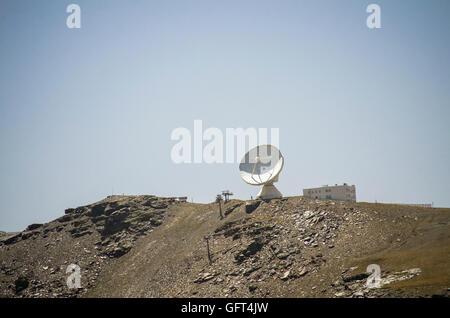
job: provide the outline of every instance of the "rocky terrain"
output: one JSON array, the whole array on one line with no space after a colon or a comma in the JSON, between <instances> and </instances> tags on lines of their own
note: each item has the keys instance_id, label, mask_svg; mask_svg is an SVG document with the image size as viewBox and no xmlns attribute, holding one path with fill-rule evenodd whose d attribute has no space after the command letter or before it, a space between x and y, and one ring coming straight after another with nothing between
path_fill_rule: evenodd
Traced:
<instances>
[{"instance_id":1,"label":"rocky terrain","mask_svg":"<svg viewBox=\"0 0 450 318\"><path fill-rule=\"evenodd\" d=\"M111 196L104 200L94 204L73 209L66 209L63 216L47 224L30 224L25 231L0 238L0 267L1 287L0 296L49 297L71 297L76 296L92 287L103 267L108 266L111 260L119 257L129 252L138 238L151 232L153 228L161 225L166 208L175 201L163 199L152 196ZM66 285L66 278L70 275L65 272L69 264L76 264L82 268L83 288L79 290L68 289Z\"/></svg>"},{"instance_id":2,"label":"rocky terrain","mask_svg":"<svg viewBox=\"0 0 450 318\"><path fill-rule=\"evenodd\" d=\"M223 218L220 217L218 203L198 204L147 195L143 196L112 196L94 204L66 210L63 216L47 224L31 224L24 232L0 236L0 297L448 297L450 284L450 209L427 208L398 205L321 201L300 197L295 197L266 201L247 201L231 200L222 204ZM66 271L69 264L77 264L81 271L81 288L68 289L66 282L69 275ZM368 264L377 264L382 272L379 288L369 288L366 284L370 274L366 272Z\"/></svg>"}]
</instances>

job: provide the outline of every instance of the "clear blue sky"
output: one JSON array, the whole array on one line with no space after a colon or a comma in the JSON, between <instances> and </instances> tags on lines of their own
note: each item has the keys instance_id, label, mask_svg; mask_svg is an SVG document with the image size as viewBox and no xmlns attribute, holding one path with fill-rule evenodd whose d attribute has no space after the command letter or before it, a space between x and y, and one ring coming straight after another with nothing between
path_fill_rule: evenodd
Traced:
<instances>
[{"instance_id":1,"label":"clear blue sky","mask_svg":"<svg viewBox=\"0 0 450 318\"><path fill-rule=\"evenodd\" d=\"M211 202L221 190L230 189L239 198L246 199L258 192L258 188L247 185L239 177L237 164L173 164L169 154L175 142L169 139L175 127L193 128L194 119L202 119L205 128L276 127L280 129L280 147L287 161L276 186L285 195L299 195L303 188L344 182L355 184L359 201L400 202L407 203L434 202L435 206L450 206L450 89L450 1L356 1L286 1L197 1L42 1L1 0L0 8L0 230L18 231L35 222L47 222L63 214L65 208L92 203L112 193L188 196L198 202ZM366 6L375 2L381 6L382 29L371 30L366 27ZM72 2L81 6L81 29L68 29L66 8Z\"/></svg>"}]
</instances>

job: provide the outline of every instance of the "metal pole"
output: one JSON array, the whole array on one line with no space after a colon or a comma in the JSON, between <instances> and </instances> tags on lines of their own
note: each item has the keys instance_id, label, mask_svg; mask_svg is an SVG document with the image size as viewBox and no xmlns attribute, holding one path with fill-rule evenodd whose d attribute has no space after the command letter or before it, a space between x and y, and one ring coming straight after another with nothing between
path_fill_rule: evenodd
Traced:
<instances>
[{"instance_id":1,"label":"metal pole","mask_svg":"<svg viewBox=\"0 0 450 318\"><path fill-rule=\"evenodd\" d=\"M210 253L209 244L209 236L205 236L204 239L206 240L207 246L207 251L209 263L211 266L212 262Z\"/></svg>"},{"instance_id":2,"label":"metal pole","mask_svg":"<svg viewBox=\"0 0 450 318\"><path fill-rule=\"evenodd\" d=\"M221 205L222 197L219 193L216 197L216 202L218 202L219 206L219 213L220 219L223 219L222 209Z\"/></svg>"}]
</instances>

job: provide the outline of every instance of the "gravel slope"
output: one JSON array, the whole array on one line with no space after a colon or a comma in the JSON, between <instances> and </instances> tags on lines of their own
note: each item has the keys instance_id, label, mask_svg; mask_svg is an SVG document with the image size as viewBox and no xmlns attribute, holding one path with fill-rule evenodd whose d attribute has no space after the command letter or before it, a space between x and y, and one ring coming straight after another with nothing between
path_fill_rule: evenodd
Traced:
<instances>
[{"instance_id":1,"label":"gravel slope","mask_svg":"<svg viewBox=\"0 0 450 318\"><path fill-rule=\"evenodd\" d=\"M450 283L449 259L450 251L450 209L423 208L395 205L312 200L301 196L263 202L228 201L223 207L225 217L220 220L217 203L197 204L150 196L112 196L94 204L65 211L65 215L55 221L42 225L30 225L27 231L0 240L0 296L5 297L416 297L447 296ZM370 289L366 287L367 276L366 269L368 264L378 264L381 269L382 287ZM67 266L72 263L81 266L81 289L66 288ZM208 237L211 262L208 258L206 237Z\"/></svg>"}]
</instances>

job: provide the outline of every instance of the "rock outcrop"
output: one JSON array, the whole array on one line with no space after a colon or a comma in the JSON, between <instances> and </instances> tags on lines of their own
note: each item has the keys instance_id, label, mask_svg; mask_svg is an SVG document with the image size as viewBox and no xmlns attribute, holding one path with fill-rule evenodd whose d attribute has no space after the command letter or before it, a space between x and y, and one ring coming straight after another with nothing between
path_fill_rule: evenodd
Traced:
<instances>
[{"instance_id":1,"label":"rock outcrop","mask_svg":"<svg viewBox=\"0 0 450 318\"><path fill-rule=\"evenodd\" d=\"M65 210L60 218L45 224L32 224L21 233L8 233L0 238L0 297L240 297L416 297L449 296L450 274L448 268L441 265L448 263L450 210L380 204L321 201L300 197L287 198L264 201L258 200L246 201L232 200L223 203L224 216L220 219L217 203L198 204L147 195L139 196L112 196L93 204ZM80 268L81 288L68 288L66 281L69 274L67 270L72 263ZM366 284L372 278L366 269L368 264L378 264L381 269L381 288L373 288Z\"/></svg>"}]
</instances>

